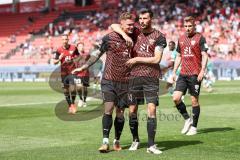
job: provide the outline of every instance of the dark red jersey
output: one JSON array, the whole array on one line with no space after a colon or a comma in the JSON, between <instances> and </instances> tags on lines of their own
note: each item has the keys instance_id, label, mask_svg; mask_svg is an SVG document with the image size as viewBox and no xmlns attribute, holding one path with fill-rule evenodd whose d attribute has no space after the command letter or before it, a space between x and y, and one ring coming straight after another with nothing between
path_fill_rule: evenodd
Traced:
<instances>
[{"instance_id":1,"label":"dark red jersey","mask_svg":"<svg viewBox=\"0 0 240 160\"><path fill-rule=\"evenodd\" d=\"M136 44L134 45L133 52L134 57L154 57L155 55L154 51L156 46L161 46L159 47L165 48L166 46L166 40L163 34L159 31L154 29L152 32L146 34L142 33L138 34L137 38L136 39ZM160 76L160 68L159 64L146 64L140 63L135 65L134 65L131 72L131 76L136 77L155 77L159 78Z\"/></svg>"},{"instance_id":2,"label":"dark red jersey","mask_svg":"<svg viewBox=\"0 0 240 160\"><path fill-rule=\"evenodd\" d=\"M131 48L127 47L126 42L122 37L122 36L115 32L111 32L102 39L102 42L100 50L101 52L105 52L106 54L106 59L104 72L103 77L104 78L108 80L116 81L121 82L127 82L129 79L130 72L130 68L126 65L126 62L132 57L131 53Z\"/></svg>"},{"instance_id":3,"label":"dark red jersey","mask_svg":"<svg viewBox=\"0 0 240 160\"><path fill-rule=\"evenodd\" d=\"M81 55L80 56L81 58L79 62L77 62L77 67L80 67L86 63L90 57L90 55L84 52L79 54ZM89 69L87 69L80 72L78 72L75 74L79 77L89 77L90 73L89 74Z\"/></svg>"},{"instance_id":4,"label":"dark red jersey","mask_svg":"<svg viewBox=\"0 0 240 160\"><path fill-rule=\"evenodd\" d=\"M73 61L73 59L78 57L79 55L79 54L75 46L73 45L69 45L69 47L65 49L66 48L60 47L58 48L55 55L55 59L59 59L59 57L62 53L63 54L63 58L61 60L61 76L66 76L72 73L70 72L76 68L76 64Z\"/></svg>"},{"instance_id":5,"label":"dark red jersey","mask_svg":"<svg viewBox=\"0 0 240 160\"><path fill-rule=\"evenodd\" d=\"M207 51L207 47L205 38L199 33L195 33L192 37L188 37L187 35L181 35L183 36L179 37L177 51L178 52L180 53L182 61L181 62L181 69L180 74L187 75L197 75L200 73L202 65L202 51Z\"/></svg>"}]
</instances>

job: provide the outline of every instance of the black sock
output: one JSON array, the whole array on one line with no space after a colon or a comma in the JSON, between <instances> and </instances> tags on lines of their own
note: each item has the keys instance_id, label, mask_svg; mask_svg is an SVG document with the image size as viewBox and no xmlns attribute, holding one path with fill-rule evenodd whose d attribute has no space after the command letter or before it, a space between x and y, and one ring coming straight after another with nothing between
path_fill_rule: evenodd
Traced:
<instances>
[{"instance_id":1,"label":"black sock","mask_svg":"<svg viewBox=\"0 0 240 160\"><path fill-rule=\"evenodd\" d=\"M192 126L195 127L197 127L199 117L200 113L200 106L196 106L192 108L193 118L193 122Z\"/></svg>"},{"instance_id":2,"label":"black sock","mask_svg":"<svg viewBox=\"0 0 240 160\"><path fill-rule=\"evenodd\" d=\"M65 98L69 106L70 104L71 106L71 101L69 93L64 93Z\"/></svg>"},{"instance_id":3,"label":"black sock","mask_svg":"<svg viewBox=\"0 0 240 160\"><path fill-rule=\"evenodd\" d=\"M190 117L186 109L186 108L185 104L181 101L181 103L177 105L176 106L178 110L185 120L189 118L190 118Z\"/></svg>"},{"instance_id":4,"label":"black sock","mask_svg":"<svg viewBox=\"0 0 240 160\"><path fill-rule=\"evenodd\" d=\"M155 136L156 132L156 128L157 124L156 118L150 118L148 117L147 125L148 139L148 147L155 145L154 144Z\"/></svg>"},{"instance_id":5,"label":"black sock","mask_svg":"<svg viewBox=\"0 0 240 160\"><path fill-rule=\"evenodd\" d=\"M110 115L104 114L102 120L103 138L109 138L109 134L112 126L112 115Z\"/></svg>"},{"instance_id":6,"label":"black sock","mask_svg":"<svg viewBox=\"0 0 240 160\"><path fill-rule=\"evenodd\" d=\"M118 140L119 140L123 129L125 120L124 117L118 118L117 116L114 121L115 133L115 139Z\"/></svg>"},{"instance_id":7,"label":"black sock","mask_svg":"<svg viewBox=\"0 0 240 160\"><path fill-rule=\"evenodd\" d=\"M135 114L131 114L129 118L129 124L131 132L133 137L133 141L135 141L139 142L138 127L138 122L137 115Z\"/></svg>"},{"instance_id":8,"label":"black sock","mask_svg":"<svg viewBox=\"0 0 240 160\"><path fill-rule=\"evenodd\" d=\"M83 97L84 97L83 101L86 102L86 100L88 92L87 88L85 88L83 93Z\"/></svg>"},{"instance_id":9,"label":"black sock","mask_svg":"<svg viewBox=\"0 0 240 160\"><path fill-rule=\"evenodd\" d=\"M71 104L75 104L75 100L76 96L75 93L72 93Z\"/></svg>"},{"instance_id":10,"label":"black sock","mask_svg":"<svg viewBox=\"0 0 240 160\"><path fill-rule=\"evenodd\" d=\"M81 91L77 91L77 92L79 96L80 100L84 100L82 98L82 91L80 90Z\"/></svg>"}]
</instances>

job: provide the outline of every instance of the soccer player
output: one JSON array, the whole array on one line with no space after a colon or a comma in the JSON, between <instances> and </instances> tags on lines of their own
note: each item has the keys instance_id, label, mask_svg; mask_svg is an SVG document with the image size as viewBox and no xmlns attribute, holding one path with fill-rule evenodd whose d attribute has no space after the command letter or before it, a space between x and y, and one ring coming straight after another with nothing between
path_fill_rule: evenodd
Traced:
<instances>
[{"instance_id":1,"label":"soccer player","mask_svg":"<svg viewBox=\"0 0 240 160\"><path fill-rule=\"evenodd\" d=\"M75 114L77 110L75 104L75 99L76 95L75 88L74 79L75 77L76 76L71 74L71 71L76 68L75 62L74 61L78 59L79 55L79 54L75 46L69 44L69 36L65 34L63 35L62 36L62 46L57 49L53 62L56 64L61 63L61 75L63 86L63 91L67 102L69 106L68 112L72 114Z\"/></svg>"},{"instance_id":2,"label":"soccer player","mask_svg":"<svg viewBox=\"0 0 240 160\"><path fill-rule=\"evenodd\" d=\"M80 99L78 103L78 106L81 107L87 107L86 99L87 97L88 91L87 87L89 87L89 70L87 69L80 72L76 72L77 79L75 81L77 89L78 94ZM89 54L85 53L84 48L84 44L83 42L79 42L77 45L77 50L78 48L79 55L81 58L79 62L77 62L77 66L79 67L86 63L90 56Z\"/></svg>"},{"instance_id":3,"label":"soccer player","mask_svg":"<svg viewBox=\"0 0 240 160\"><path fill-rule=\"evenodd\" d=\"M207 92L212 92L213 90L213 85L215 82L215 77L213 73L213 64L210 58L210 56L209 56L207 65L206 69L207 67L206 71L203 81L203 88L204 86L207 90Z\"/></svg>"},{"instance_id":4,"label":"soccer player","mask_svg":"<svg viewBox=\"0 0 240 160\"><path fill-rule=\"evenodd\" d=\"M160 69L159 63L161 60L163 50L166 46L166 40L162 33L156 29L152 28L152 24L153 12L148 9L143 9L140 11L139 18L140 32L134 34L136 42L133 49L134 58L130 59L127 63L131 68L131 72L129 84L129 98L130 104L129 108L136 108L139 103L139 97L141 98L143 92L146 99L148 115L147 125L148 139L148 144L147 153L160 154L163 153L154 145L157 124L156 115L156 108L158 105L159 99L158 95L159 91L159 87ZM124 37L128 36L122 32L120 28L116 24L111 26L113 30L119 33ZM134 121L136 121L135 124L137 123L137 115L133 114ZM138 148L139 143L139 139L135 139L137 140L135 144L136 144ZM131 43L130 36L125 40ZM130 146L132 147L137 148L134 146ZM138 126L136 124L135 128Z\"/></svg>"},{"instance_id":5,"label":"soccer player","mask_svg":"<svg viewBox=\"0 0 240 160\"><path fill-rule=\"evenodd\" d=\"M195 21L192 16L184 17L184 27L186 31L185 34L179 37L177 51L178 52L174 66L173 75L173 80L176 81L176 72L181 62L181 69L180 74L176 82L176 86L175 90L173 94L173 100L178 110L181 114L185 120L184 126L181 132L183 134L189 135L193 135L197 134L197 126L200 113L199 95L200 93L201 82L203 78L207 63L208 58L207 51L207 47L205 38L199 33L195 32ZM193 119L191 119L188 113L184 104L181 99L182 96L186 91L188 89L191 96L192 108Z\"/></svg>"},{"instance_id":6,"label":"soccer player","mask_svg":"<svg viewBox=\"0 0 240 160\"><path fill-rule=\"evenodd\" d=\"M176 83L176 81L173 81L173 69L174 65L178 52L177 53L175 46L176 48L176 45L174 41L170 41L169 44L169 48L172 52L171 54L171 58L170 62L171 61L170 65L172 66L171 75L168 79L167 81L170 83L170 87L169 90L171 95L173 96L173 92L175 87L174 87ZM181 67L181 63L177 69L176 73L176 77L177 75L176 80L177 78L180 74ZM185 94L183 94L181 98L181 99L184 103L184 100Z\"/></svg>"},{"instance_id":7,"label":"soccer player","mask_svg":"<svg viewBox=\"0 0 240 160\"><path fill-rule=\"evenodd\" d=\"M173 83L172 76L173 68L176 56L176 46L174 41L170 41L168 44L168 46L170 53L170 57L167 57L165 61L165 64L161 64L162 62L160 64L160 66L164 66L160 68L162 69L160 70L165 70L165 72L164 77L167 82L167 88L170 95L174 94L173 93Z\"/></svg>"},{"instance_id":8,"label":"soccer player","mask_svg":"<svg viewBox=\"0 0 240 160\"><path fill-rule=\"evenodd\" d=\"M102 119L103 142L99 150L101 153L105 153L109 151L109 135L112 125L112 115L115 105L116 107L116 117L114 121L115 133L115 138L113 142L113 149L117 151L121 150L120 141L121 132L122 132L124 124L124 110L128 105L127 101L128 87L130 68L125 64L131 57L131 46L127 46L125 39L119 34L115 32L111 32L102 38L102 43L100 49L92 54L90 58L86 64L79 68L74 70L73 73L83 70L89 67L95 63L105 52L106 54L106 59L103 77L101 81L101 88L104 104L105 110ZM134 28L134 18L132 14L126 12L120 15L120 22L122 30L128 35L132 35Z\"/></svg>"}]
</instances>

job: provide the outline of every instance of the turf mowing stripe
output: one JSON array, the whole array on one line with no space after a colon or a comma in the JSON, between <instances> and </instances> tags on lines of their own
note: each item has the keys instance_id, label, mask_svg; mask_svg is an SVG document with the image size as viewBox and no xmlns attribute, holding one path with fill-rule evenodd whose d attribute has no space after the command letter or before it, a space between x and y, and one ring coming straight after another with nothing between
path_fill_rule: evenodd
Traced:
<instances>
[{"instance_id":1,"label":"turf mowing stripe","mask_svg":"<svg viewBox=\"0 0 240 160\"><path fill-rule=\"evenodd\" d=\"M59 102L60 101L50 101L48 102L39 102L29 103L25 103L11 104L4 104L0 105L0 107L5 107L20 106L35 105L48 104L54 104L55 102L55 104ZM91 97L89 97L88 96L87 101L95 100L99 100L99 99Z\"/></svg>"}]
</instances>

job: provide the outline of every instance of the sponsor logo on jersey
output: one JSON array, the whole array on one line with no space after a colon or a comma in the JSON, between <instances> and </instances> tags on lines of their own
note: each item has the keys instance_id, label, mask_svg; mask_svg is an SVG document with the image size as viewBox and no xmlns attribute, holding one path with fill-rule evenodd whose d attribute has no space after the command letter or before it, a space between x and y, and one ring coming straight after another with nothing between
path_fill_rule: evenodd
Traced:
<instances>
[{"instance_id":1,"label":"sponsor logo on jersey","mask_svg":"<svg viewBox=\"0 0 240 160\"><path fill-rule=\"evenodd\" d=\"M155 40L153 39L149 39L150 46L151 44L152 46L155 42Z\"/></svg>"},{"instance_id":2,"label":"sponsor logo on jersey","mask_svg":"<svg viewBox=\"0 0 240 160\"><path fill-rule=\"evenodd\" d=\"M74 52L75 51L69 51L69 52L71 56Z\"/></svg>"},{"instance_id":3,"label":"sponsor logo on jersey","mask_svg":"<svg viewBox=\"0 0 240 160\"><path fill-rule=\"evenodd\" d=\"M191 43L191 45L195 45L196 41L194 40L192 40Z\"/></svg>"}]
</instances>

